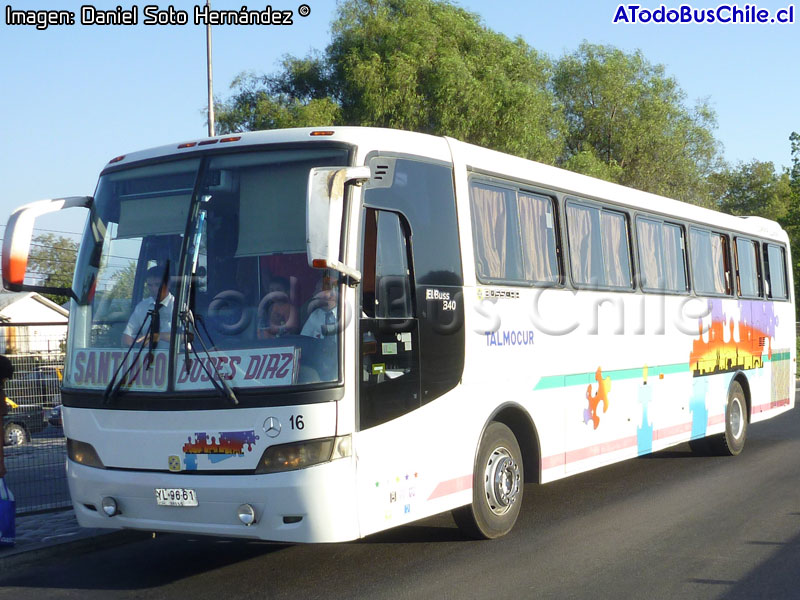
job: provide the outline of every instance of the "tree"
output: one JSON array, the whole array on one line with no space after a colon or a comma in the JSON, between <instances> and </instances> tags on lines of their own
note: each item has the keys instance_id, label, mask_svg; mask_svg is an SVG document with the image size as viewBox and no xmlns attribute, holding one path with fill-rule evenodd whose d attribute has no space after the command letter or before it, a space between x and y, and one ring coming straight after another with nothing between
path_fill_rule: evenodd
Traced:
<instances>
[{"instance_id":1,"label":"tree","mask_svg":"<svg viewBox=\"0 0 800 600\"><path fill-rule=\"evenodd\" d=\"M792 196L789 173L777 174L772 163L753 160L748 163L741 163L735 168L726 167L711 175L709 179L715 194L718 209L727 213L740 216L761 216L774 220L782 221L788 216L791 208Z\"/></svg>"},{"instance_id":2,"label":"tree","mask_svg":"<svg viewBox=\"0 0 800 600\"><path fill-rule=\"evenodd\" d=\"M797 296L800 292L800 134L792 132L790 139L792 158L792 166L789 172L789 183L792 194L788 214L782 219L782 224L789 234L792 253L792 266L794 279L796 307L798 311L797 319L800 323L800 303ZM800 350L800 338L797 346Z\"/></svg>"},{"instance_id":3,"label":"tree","mask_svg":"<svg viewBox=\"0 0 800 600\"><path fill-rule=\"evenodd\" d=\"M40 284L46 286L71 288L78 251L78 242L66 237L50 233L43 233L32 239L28 263L28 271L40 280ZM53 294L43 294L49 299L60 305L65 303L69 298L66 296Z\"/></svg>"},{"instance_id":4,"label":"tree","mask_svg":"<svg viewBox=\"0 0 800 600\"><path fill-rule=\"evenodd\" d=\"M563 124L555 99L548 87L551 62L519 38L513 41L484 27L477 15L441 0L347 0L341 4L332 27L333 37L324 54L303 58L285 57L280 73L270 76L241 75L233 82L234 96L217 110L220 130L230 132L262 127L344 125L390 127L444 135L552 164L561 155Z\"/></svg>"},{"instance_id":5,"label":"tree","mask_svg":"<svg viewBox=\"0 0 800 600\"><path fill-rule=\"evenodd\" d=\"M576 52L564 56L555 64L552 87L563 108L567 126L566 147L561 163L565 167L639 189L702 205L709 205L711 201L706 177L718 166L718 144L713 134L716 124L715 114L706 102L698 102L691 111L684 104L686 95L673 78L666 76L663 66L650 64L639 51L629 54L610 46L595 45L584 42Z\"/></svg>"},{"instance_id":6,"label":"tree","mask_svg":"<svg viewBox=\"0 0 800 600\"><path fill-rule=\"evenodd\" d=\"M109 279L110 288L107 293L107 297L113 299L124 299L128 300L132 298L136 272L137 263L131 260L124 267L117 269Z\"/></svg>"}]
</instances>

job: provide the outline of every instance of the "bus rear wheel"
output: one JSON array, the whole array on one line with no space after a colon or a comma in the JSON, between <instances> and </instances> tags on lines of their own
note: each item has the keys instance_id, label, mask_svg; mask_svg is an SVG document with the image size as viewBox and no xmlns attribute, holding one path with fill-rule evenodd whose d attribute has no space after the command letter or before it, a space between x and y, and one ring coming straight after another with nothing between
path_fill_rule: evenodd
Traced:
<instances>
[{"instance_id":1,"label":"bus rear wheel","mask_svg":"<svg viewBox=\"0 0 800 600\"><path fill-rule=\"evenodd\" d=\"M498 422L491 422L484 433L477 454L473 477L473 498L471 504L454 510L453 515L457 525L466 535L478 539L493 539L505 535L513 528L521 508L524 485L524 474L521 451L513 432L505 425Z\"/></svg>"},{"instance_id":2,"label":"bus rear wheel","mask_svg":"<svg viewBox=\"0 0 800 600\"><path fill-rule=\"evenodd\" d=\"M709 439L712 447L716 454L734 456L740 454L743 450L746 439L748 421L747 402L742 386L738 381L734 381L730 386L725 414L725 432Z\"/></svg>"}]
</instances>

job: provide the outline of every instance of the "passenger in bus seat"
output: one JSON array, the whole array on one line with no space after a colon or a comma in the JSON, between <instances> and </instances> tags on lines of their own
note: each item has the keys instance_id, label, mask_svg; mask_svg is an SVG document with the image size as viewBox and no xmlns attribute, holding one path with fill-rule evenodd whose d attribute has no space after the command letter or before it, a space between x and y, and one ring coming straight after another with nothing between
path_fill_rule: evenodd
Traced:
<instances>
[{"instance_id":1,"label":"passenger in bus seat","mask_svg":"<svg viewBox=\"0 0 800 600\"><path fill-rule=\"evenodd\" d=\"M268 294L259 302L258 313L257 338L262 339L269 339L286 335L292 335L297 333L299 329L299 311L291 302L289 294L289 280L283 277L273 277L270 281Z\"/></svg>"},{"instance_id":2,"label":"passenger in bus seat","mask_svg":"<svg viewBox=\"0 0 800 600\"><path fill-rule=\"evenodd\" d=\"M174 308L174 297L170 292L164 280L163 268L158 266L148 269L145 280L146 286L151 295L141 300L134 309L129 319L122 336L122 341L125 346L130 346L134 341L134 336L137 336L135 342L140 343L151 341L149 332L153 327L157 333L157 348L162 349L168 348L170 339L171 321ZM159 310L154 312L149 319L147 314L154 309L156 302ZM151 318L158 323L151 323Z\"/></svg>"}]
</instances>

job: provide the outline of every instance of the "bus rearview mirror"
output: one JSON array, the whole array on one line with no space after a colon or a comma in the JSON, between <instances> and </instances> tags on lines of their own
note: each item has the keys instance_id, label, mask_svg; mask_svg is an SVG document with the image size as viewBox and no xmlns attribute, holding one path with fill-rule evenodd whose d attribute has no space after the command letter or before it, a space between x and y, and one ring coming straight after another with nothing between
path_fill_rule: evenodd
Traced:
<instances>
[{"instance_id":1,"label":"bus rearview mirror","mask_svg":"<svg viewBox=\"0 0 800 600\"><path fill-rule=\"evenodd\" d=\"M307 193L306 232L307 257L309 265L315 268L327 268L335 270L349 277L352 282L359 282L361 277L360 271L340 262L342 225L345 212L346 185L351 184L360 185L371 178L371 169L365 165L360 167L319 167L310 169Z\"/></svg>"},{"instance_id":2,"label":"bus rearview mirror","mask_svg":"<svg viewBox=\"0 0 800 600\"><path fill-rule=\"evenodd\" d=\"M72 197L42 200L25 205L15 210L9 218L3 242L2 255L2 270L3 286L7 289L13 291L31 291L58 294L72 296L73 292L68 288L63 288L25 284L24 281L26 273L35 220L42 215L70 208L90 208L94 199L89 196L76 196Z\"/></svg>"}]
</instances>

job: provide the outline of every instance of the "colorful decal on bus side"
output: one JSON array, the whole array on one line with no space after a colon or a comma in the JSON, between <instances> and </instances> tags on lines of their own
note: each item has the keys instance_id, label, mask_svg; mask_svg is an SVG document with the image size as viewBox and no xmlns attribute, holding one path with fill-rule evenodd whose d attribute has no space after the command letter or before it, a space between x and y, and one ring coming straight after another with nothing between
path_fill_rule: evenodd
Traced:
<instances>
[{"instance_id":1,"label":"colorful decal on bus side","mask_svg":"<svg viewBox=\"0 0 800 600\"><path fill-rule=\"evenodd\" d=\"M608 409L609 403L608 394L611 388L611 378L607 376L603 378L601 367L598 367L595 376L598 386L596 395L592 389L592 383L587 387L586 396L588 403L588 408L584 410L584 423L587 424L591 421L595 430L599 427L600 419L597 411L598 405L602 402L604 414Z\"/></svg>"},{"instance_id":2,"label":"colorful decal on bus side","mask_svg":"<svg viewBox=\"0 0 800 600\"><path fill-rule=\"evenodd\" d=\"M260 438L256 435L254 430L246 431L220 432L218 437L214 436L209 437L205 432L196 432L194 442L190 436L183 446L184 460L187 469L192 470L197 468L197 455L207 455L211 463L217 463L234 456L245 456L245 445L247 445L247 452L252 452L253 446Z\"/></svg>"},{"instance_id":3,"label":"colorful decal on bus side","mask_svg":"<svg viewBox=\"0 0 800 600\"><path fill-rule=\"evenodd\" d=\"M639 388L638 397L638 401L642 409L642 420L641 424L637 429L637 451L639 455L651 453L652 449L654 433L652 419L650 413L650 404L652 401L652 396L653 386L648 386L648 367L646 364L642 370L642 382Z\"/></svg>"},{"instance_id":4,"label":"colorful decal on bus side","mask_svg":"<svg viewBox=\"0 0 800 600\"><path fill-rule=\"evenodd\" d=\"M772 341L778 321L772 302L740 301L738 305L738 325L733 315L728 314L723 310L722 299L708 299L708 305L711 321L710 327L704 332L703 318L698 320L699 336L694 340L690 357L690 366L694 377L759 368L763 367L764 359L763 355L766 347L768 359L772 359ZM738 326L738 336L734 335Z\"/></svg>"}]
</instances>

